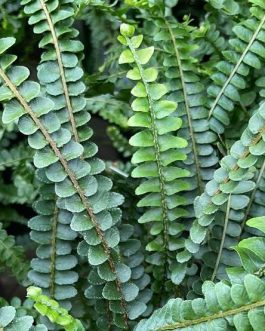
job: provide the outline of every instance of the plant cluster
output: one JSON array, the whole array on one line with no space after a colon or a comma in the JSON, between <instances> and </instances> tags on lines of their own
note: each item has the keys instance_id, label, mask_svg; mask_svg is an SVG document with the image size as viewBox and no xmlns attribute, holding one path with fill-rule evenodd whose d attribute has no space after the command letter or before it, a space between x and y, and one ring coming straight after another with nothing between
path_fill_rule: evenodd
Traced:
<instances>
[{"instance_id":1,"label":"plant cluster","mask_svg":"<svg viewBox=\"0 0 265 331\"><path fill-rule=\"evenodd\" d=\"M34 331L56 330L77 331L100 330L104 331L221 330L263 330L265 322L265 126L265 4L263 0L202 0L203 11L199 12L193 2L186 8L178 0L127 0L110 3L106 0L23 0L10 6L9 2L0 0L0 16L20 12L17 23L23 25L26 18L38 42L38 66L30 71L17 54L15 38L3 28L0 40L0 101L2 105L0 128L0 258L2 275L13 275L22 288L27 288L27 300L3 297L0 301L0 331ZM111 149L111 158L104 153Z\"/></svg>"}]
</instances>

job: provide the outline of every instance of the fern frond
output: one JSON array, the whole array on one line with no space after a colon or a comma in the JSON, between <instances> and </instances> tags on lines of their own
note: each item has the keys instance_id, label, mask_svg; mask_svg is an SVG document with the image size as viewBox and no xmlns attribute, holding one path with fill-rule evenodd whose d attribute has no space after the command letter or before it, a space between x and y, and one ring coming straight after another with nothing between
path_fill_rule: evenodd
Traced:
<instances>
[{"instance_id":1,"label":"fern frond","mask_svg":"<svg viewBox=\"0 0 265 331\"><path fill-rule=\"evenodd\" d=\"M72 241L74 241L77 235L70 227L72 215L65 210L59 210L54 204L55 197L53 191L53 184L47 184L42 186L40 191L41 197L35 204L35 208L39 215L32 218L29 222L29 226L32 230L30 234L31 239L37 243L38 247L36 252L37 258L33 258L31 262L31 270L28 275L29 279L36 285L44 289L44 293L48 295L52 298L56 298L64 307L71 308L69 299L75 296L77 292L74 286L78 279L78 274L72 270L77 264L77 258L72 254Z\"/></svg>"},{"instance_id":2,"label":"fern frond","mask_svg":"<svg viewBox=\"0 0 265 331\"><path fill-rule=\"evenodd\" d=\"M179 133L189 142L188 146L185 150L185 154L188 156L184 163L191 174L190 183L194 192L189 194L193 201L193 196L203 191L204 183L208 180L212 178L212 174L218 160L211 144L216 141L216 136L209 128L207 121L207 110L205 107L205 99L203 94L204 86L200 82L200 78L196 72L196 60L192 56L192 52L197 48L189 44L191 29L186 23L181 25L171 19L162 18L158 23L160 28L160 32L154 36L155 41L162 43L166 51L164 58L163 64L165 68L165 75L167 79L170 92L170 99L178 103L178 114L183 121L183 125Z\"/></svg>"},{"instance_id":3,"label":"fern frond","mask_svg":"<svg viewBox=\"0 0 265 331\"><path fill-rule=\"evenodd\" d=\"M69 120L71 125L70 128L73 134L75 141L79 142L81 137L77 130L78 124L75 116L77 112L81 112L85 107L84 99L79 97L85 90L85 86L82 81L83 71L78 65L80 58L80 53L84 48L81 42L73 39L78 35L78 31L72 27L74 14L73 0L54 1L44 0L39 0L36 5L36 0L24 0L20 3L25 6L23 11L30 16L28 23L34 25L34 33L43 35L39 45L40 47L46 49L42 55L42 62L38 69L38 77L40 82L45 88L50 98L54 103L54 107L61 119L67 122Z\"/></svg>"},{"instance_id":4,"label":"fern frond","mask_svg":"<svg viewBox=\"0 0 265 331\"><path fill-rule=\"evenodd\" d=\"M185 301L181 299L172 299L162 308L156 311L148 320L142 320L134 331L155 331L176 330L191 331L199 330L203 331L210 330L223 330L221 331L235 330L239 331L243 329L248 330L255 330L262 329L264 321L265 293L265 283L257 277L253 275L246 275L242 284L234 284L230 286L223 282L215 284L207 280L203 286L203 291L204 297Z\"/></svg>"},{"instance_id":5,"label":"fern frond","mask_svg":"<svg viewBox=\"0 0 265 331\"><path fill-rule=\"evenodd\" d=\"M223 13L226 15L236 15L240 13L240 5L237 1L233 0L217 0L219 1L213 0L206 0L207 3L215 9L218 10L218 13L222 12Z\"/></svg>"},{"instance_id":6,"label":"fern frond","mask_svg":"<svg viewBox=\"0 0 265 331\"><path fill-rule=\"evenodd\" d=\"M0 256L1 268L7 268L18 280L18 281L23 283L26 277L25 277L29 269L29 263L26 259L25 253L22 247L16 245L15 239L12 235L8 235L6 231L2 229L2 225L0 223Z\"/></svg>"},{"instance_id":7,"label":"fern frond","mask_svg":"<svg viewBox=\"0 0 265 331\"><path fill-rule=\"evenodd\" d=\"M87 101L87 107L91 112L95 114L99 114L103 119L108 121L109 123L114 124L119 127L124 129L128 128L128 119L131 115L131 111L129 105L125 102L118 100L109 94L104 94L106 95L102 95L88 98Z\"/></svg>"},{"instance_id":8,"label":"fern frond","mask_svg":"<svg viewBox=\"0 0 265 331\"><path fill-rule=\"evenodd\" d=\"M15 167L22 163L23 162L32 160L33 155L31 149L27 148L26 147L26 150L24 145L20 145L15 147L10 150L6 149L1 150L0 153L0 171L1 171L9 167Z\"/></svg>"},{"instance_id":9,"label":"fern frond","mask_svg":"<svg viewBox=\"0 0 265 331\"><path fill-rule=\"evenodd\" d=\"M141 178L142 182L136 190L136 194L145 196L138 202L138 207L148 207L148 209L139 220L141 224L152 222L150 232L154 239L147 245L146 250L156 253L149 259L154 261L156 265L165 266L166 278L170 277L173 282L181 276L175 262L175 254L182 241L181 234L184 230L184 226L176 220L187 213L182 207L187 200L179 195L190 186L184 178L190 175L188 171L175 166L176 161L185 160L185 155L180 149L187 147L187 141L174 133L181 127L182 123L180 118L170 115L175 112L177 106L175 102L161 99L167 92L165 85L156 83L158 73L155 68L144 68L144 64L148 63L153 53L154 47L138 49L142 42L142 35L133 36L134 28L128 25L121 25L121 35L118 40L128 47L120 56L119 64L130 63L134 66L127 74L128 78L137 82L131 93L136 97L131 106L136 114L129 119L129 126L138 127L139 131L129 141L132 146L137 147L137 151L133 154L132 162L138 166L132 171L132 177ZM161 269L162 277L164 276Z\"/></svg>"},{"instance_id":10,"label":"fern frond","mask_svg":"<svg viewBox=\"0 0 265 331\"><path fill-rule=\"evenodd\" d=\"M107 129L107 133L112 142L113 146L117 149L118 152L123 153L121 154L125 157L128 157L132 155L132 148L129 143L127 138L124 136L119 128L115 126L109 126Z\"/></svg>"},{"instance_id":11,"label":"fern frond","mask_svg":"<svg viewBox=\"0 0 265 331\"><path fill-rule=\"evenodd\" d=\"M246 89L246 78L252 69L261 69L265 56L264 38L265 20L265 6L260 0L251 0L254 6L250 9L252 17L235 26L233 29L236 38L229 40L233 49L224 51L223 54L225 59L216 65L217 71L211 77L213 84L208 89L208 94L211 99L209 106L210 110L208 115L211 129L220 134L224 132L225 127L230 123L229 113L233 111L236 103L240 102L240 90Z\"/></svg>"},{"instance_id":12,"label":"fern frond","mask_svg":"<svg viewBox=\"0 0 265 331\"><path fill-rule=\"evenodd\" d=\"M198 30L192 31L192 36L198 46L198 47L194 52L194 57L200 61L200 63L204 63L205 65L201 70L206 70L211 72L216 64L216 62L222 58L222 51L227 48L227 43L225 39L221 34L216 25L208 21L207 21L202 24ZM204 59L206 54L209 58L206 63Z\"/></svg>"},{"instance_id":13,"label":"fern frond","mask_svg":"<svg viewBox=\"0 0 265 331\"><path fill-rule=\"evenodd\" d=\"M49 183L54 183L56 195L58 196L57 207L68 211L72 215L71 228L81 234L85 240L85 248L87 252L88 262L99 275L102 285L99 300L115 300L120 310L114 314L114 321L119 327L128 329L128 312L130 308L126 302L134 303L139 291L137 286L131 286L130 279L123 283L121 281L123 266L119 252L120 236L116 224L120 221L121 215L120 211L117 207L123 202L123 197L117 193L111 192L112 184L111 180L99 174L104 170L104 162L94 157L96 151L95 146L88 141L86 148L71 139L71 133L66 129L61 127L61 122L54 112L54 104L48 99L39 97L39 88L38 84L26 80L28 76L28 71L25 67L10 66L12 62L10 56L2 56L0 60L1 65L0 76L3 84L1 88L3 93L0 98L4 103L3 121L7 123L18 119L18 125L21 132L28 136L29 143L32 148L37 150L34 157L34 164L39 170L38 175L42 177L42 181ZM14 43L13 38L1 39L0 55ZM91 137L91 131L87 129L88 134L86 141Z\"/></svg>"},{"instance_id":14,"label":"fern frond","mask_svg":"<svg viewBox=\"0 0 265 331\"><path fill-rule=\"evenodd\" d=\"M213 179L207 183L204 193L195 200L195 209L197 220L193 224L190 233L192 242L198 245L198 250L208 234L207 242L208 246L208 250L203 256L204 265L202 273L203 279L224 279L226 266L237 266L240 264L238 259L231 247L238 243L238 238L241 233L241 224L244 223L244 213L250 201L249 193L255 189L255 183L253 180L256 170L255 166L259 160L262 160L265 152L265 145L262 139L265 125L265 104L263 104L255 114L251 118L247 127L243 133L240 140L233 144L230 151L230 155L224 157L221 161L221 165L219 169L215 171ZM221 240L223 236L225 240Z\"/></svg>"},{"instance_id":15,"label":"fern frond","mask_svg":"<svg viewBox=\"0 0 265 331\"><path fill-rule=\"evenodd\" d=\"M48 317L50 321L63 327L65 331L85 331L85 330L82 324L79 320L73 318L65 309L60 307L57 301L51 299L47 296L43 295L41 289L36 287L29 287L27 290L27 296L34 301L34 306L37 311L43 316Z\"/></svg>"}]
</instances>

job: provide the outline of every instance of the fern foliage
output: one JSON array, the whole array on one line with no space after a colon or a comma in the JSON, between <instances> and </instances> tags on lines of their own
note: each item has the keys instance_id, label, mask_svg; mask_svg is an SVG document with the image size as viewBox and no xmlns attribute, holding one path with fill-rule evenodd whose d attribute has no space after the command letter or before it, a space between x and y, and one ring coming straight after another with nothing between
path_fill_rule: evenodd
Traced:
<instances>
[{"instance_id":1,"label":"fern foliage","mask_svg":"<svg viewBox=\"0 0 265 331\"><path fill-rule=\"evenodd\" d=\"M30 299L34 300L34 306L38 312L44 316L46 316L54 323L59 325L63 327L65 331L84 331L84 327L80 321L73 318L65 309L61 308L57 302L42 294L41 289L36 287L29 287L27 291L27 295Z\"/></svg>"},{"instance_id":2,"label":"fern foliage","mask_svg":"<svg viewBox=\"0 0 265 331\"><path fill-rule=\"evenodd\" d=\"M183 125L181 119L172 115L176 110L176 103L162 98L168 93L165 85L156 83L158 72L154 67L145 68L144 65L148 63L154 51L153 47L138 49L142 42L142 35L133 36L134 32L133 26L122 25L119 41L128 47L121 55L119 60L120 64L131 63L133 68L127 73L127 77L137 82L131 93L135 98L132 104L132 109L136 112L129 120L129 126L141 128L129 141L132 146L137 147L137 151L133 154L132 162L138 166L132 171L132 176L143 180L136 190L136 195L145 195L138 203L138 207L149 207L139 220L141 224L153 222L150 231L154 238L146 247L147 251L155 252L149 259L159 266L170 264L164 272L169 274L172 281L175 282L175 278L179 276L173 253L181 242L180 236L184 229L182 224L177 223L177 219L185 214L185 210L178 206L185 204L185 199L178 194L189 186L184 178L189 176L189 171L176 167L175 162L186 158L181 149L187 147L187 141L174 133Z\"/></svg>"},{"instance_id":3,"label":"fern foliage","mask_svg":"<svg viewBox=\"0 0 265 331\"><path fill-rule=\"evenodd\" d=\"M100 287L97 287L101 294L96 296L102 308L102 301L109 300L117 301L117 305L112 306L111 311L114 315L114 323L122 327L128 325L128 314L127 309L134 309L134 305L137 305L138 286L130 281L131 274L126 265L120 261L118 247L121 237L116 225L120 221L121 213L117 207L122 203L123 199L121 195L110 191L113 183L106 177L98 174L104 170L104 162L94 157L96 150L95 145L90 144L90 148L86 148L72 139L70 131L62 127L60 119L54 112L54 103L49 99L39 96L40 88L38 84L26 80L29 74L26 68L16 66L9 68L15 57L8 56L0 72L4 93L1 98L5 103L3 121L7 123L19 119L18 125L21 132L28 136L29 145L36 150L34 157L34 163L38 171L38 175L42 182L48 184L43 187L44 200L36 205L36 209L40 215L54 215L54 205L47 200L55 193L59 198L56 203L60 210L67 211L71 220L71 229L81 234L84 239L81 244L83 255L84 249L89 263L93 268L92 272L94 277L99 277ZM62 249L57 263L47 261L51 271L48 279L40 279L46 287L50 286L49 279L53 274L55 266L60 273L55 274L55 281L60 285L70 285L76 281L76 274L68 270L74 267L75 263L63 241L57 242ZM55 291L55 299L62 300L72 295L72 288L62 287L62 293ZM57 241L53 239L62 237L53 224L51 241L52 250L56 250ZM2 53L14 43L14 38L1 39ZM42 262L37 260L35 266L37 279L43 272ZM49 226L45 223L45 228L36 226L37 233L43 230L50 231ZM46 258L50 255L44 250L39 257ZM71 236L69 232L63 235L66 241ZM63 260L64 270L60 270L60 259ZM67 222L63 216L58 222ZM106 301L106 310L110 309ZM37 241L42 241L43 234ZM125 278L124 269L128 270ZM52 216L53 223L57 220ZM125 233L129 230L125 228ZM140 246L136 245L136 250ZM94 281L91 286L95 285Z\"/></svg>"},{"instance_id":4,"label":"fern foliage","mask_svg":"<svg viewBox=\"0 0 265 331\"><path fill-rule=\"evenodd\" d=\"M39 215L32 218L29 222L29 226L31 229L31 239L39 245L36 252L37 258L32 259L31 264L32 269L29 273L28 278L35 284L42 287L51 297L61 301L69 308L69 304L66 300L75 296L77 292L74 286L78 278L78 274L72 270L77 264L77 258L72 254L72 241L76 238L77 234L70 228L71 214L64 210L59 210L54 203L54 194L51 195L50 188L54 187L47 185L40 191L48 190L48 192L42 193L40 201L38 200L35 207Z\"/></svg>"},{"instance_id":5,"label":"fern foliage","mask_svg":"<svg viewBox=\"0 0 265 331\"><path fill-rule=\"evenodd\" d=\"M230 150L230 155L225 156L220 162L221 166L215 171L213 180L209 181L206 186L205 191L195 202L195 210L197 219L193 224L191 230L191 240L200 247L203 243L210 229L211 233L206 240L210 250L205 253L203 257L205 265L202 277L206 280L210 275L211 279L219 278L223 278L225 273L225 266L237 266L239 262L231 248L236 244L242 230L242 222L244 226L244 210L248 206L250 199L248 195L255 187L255 183L253 180L255 173L255 166L260 159L262 159L265 151L262 137L265 118L264 113L264 104L262 104L259 109L251 118L247 127L243 133L240 140L234 143Z\"/></svg>"},{"instance_id":6,"label":"fern foliage","mask_svg":"<svg viewBox=\"0 0 265 331\"><path fill-rule=\"evenodd\" d=\"M237 330L259 328L263 328L264 312L264 304L265 306L264 294L265 286L264 281L253 275L246 275L242 284L235 284L230 286L222 282L215 284L210 281L205 282L203 286L203 291L204 297L185 301L181 299L172 299L162 308L156 311L149 320L140 322L136 329L138 331L186 330L231 330L229 329Z\"/></svg>"},{"instance_id":7,"label":"fern foliage","mask_svg":"<svg viewBox=\"0 0 265 331\"><path fill-rule=\"evenodd\" d=\"M81 42L73 39L78 35L78 31L72 27L74 12L75 9L73 5L74 1L55 1L39 0L36 6L36 2L31 0L23 0L25 14L30 15L29 24L34 25L34 32L43 35L39 45L46 50L42 53L42 60L38 70L38 76L40 83L44 86L50 98L54 103L54 108L62 123L69 121L71 131L75 141L79 142L82 134L77 132L77 128L85 123L78 124L73 112L79 112L78 117L84 118L83 110L86 104L84 98L79 97L85 90L85 86L82 81L83 73L82 69L78 66L79 58L78 56L83 49Z\"/></svg>"},{"instance_id":8,"label":"fern foliage","mask_svg":"<svg viewBox=\"0 0 265 331\"><path fill-rule=\"evenodd\" d=\"M72 331L97 330L107 331L216 330L260 330L264 329L265 283L265 198L265 113L264 46L265 6L263 0L195 0L191 4L181 0L128 0L124 1L94 0L26 0L11 2L0 0L0 113L0 265L0 331L33 331L60 330ZM25 300L26 286L30 286Z\"/></svg>"},{"instance_id":9,"label":"fern foliage","mask_svg":"<svg viewBox=\"0 0 265 331\"><path fill-rule=\"evenodd\" d=\"M15 331L19 330L32 331L46 331L48 330L46 326L42 324L33 325L35 319L31 316L22 314L18 311L12 306L5 306L0 308L0 330Z\"/></svg>"},{"instance_id":10,"label":"fern foliage","mask_svg":"<svg viewBox=\"0 0 265 331\"><path fill-rule=\"evenodd\" d=\"M208 94L210 98L209 107L209 121L211 129L220 134L223 132L230 122L228 113L233 111L236 103L240 102L240 90L246 89L247 83L246 78L253 69L260 69L264 60L264 29L265 17L264 13L265 7L261 1L252 0L253 5L250 10L252 15L249 19L245 20L234 26L233 30L235 37L229 40L231 48L223 52L224 59L215 65L217 69L211 77L213 84L208 89Z\"/></svg>"},{"instance_id":11,"label":"fern foliage","mask_svg":"<svg viewBox=\"0 0 265 331\"><path fill-rule=\"evenodd\" d=\"M192 300L172 299L162 308L158 310L147 320L140 322L135 329L143 331L160 330L214 330L219 328L222 330L229 330L232 326L234 330L242 330L242 327L246 329L254 330L262 327L264 319L264 257L263 253L264 241L264 237L257 237L242 240L235 248L242 262L242 266L230 268L227 271L231 284L224 282L214 283L210 281L205 281L202 288L203 298L197 298ZM261 232L265 234L264 217L257 217L247 221L248 226Z\"/></svg>"},{"instance_id":12,"label":"fern foliage","mask_svg":"<svg viewBox=\"0 0 265 331\"><path fill-rule=\"evenodd\" d=\"M4 229L0 228L0 254L1 268L8 268L17 278L21 282L23 282L27 273L29 268L29 264L25 256L25 252L22 246L16 245L14 237L7 234L7 233Z\"/></svg>"},{"instance_id":13,"label":"fern foliage","mask_svg":"<svg viewBox=\"0 0 265 331\"><path fill-rule=\"evenodd\" d=\"M179 24L173 20L168 18L163 18L157 22L159 29L154 38L159 44L163 43L165 54L163 61L163 65L165 69L165 75L170 92L170 98L178 103L178 113L184 122L180 132L187 140L189 144L185 151L188 156L184 162L191 173L191 187L195 189L195 195L202 191L205 183L211 178L214 167L218 161L211 143L215 142L216 136L209 128L207 117L207 110L205 106L205 98L203 94L204 87L200 80L199 75L196 75L196 59L192 57L192 53L196 49L196 45L190 45L191 41L191 26L190 28L187 21L185 25Z\"/></svg>"}]
</instances>

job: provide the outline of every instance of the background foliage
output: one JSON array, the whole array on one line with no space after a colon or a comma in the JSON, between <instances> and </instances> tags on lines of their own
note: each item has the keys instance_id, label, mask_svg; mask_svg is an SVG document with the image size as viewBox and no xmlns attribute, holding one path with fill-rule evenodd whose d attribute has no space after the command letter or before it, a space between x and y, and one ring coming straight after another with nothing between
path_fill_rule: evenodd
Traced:
<instances>
[{"instance_id":1,"label":"background foliage","mask_svg":"<svg viewBox=\"0 0 265 331\"><path fill-rule=\"evenodd\" d=\"M263 330L265 319L264 247L265 219L265 141L265 82L264 78L265 46L265 6L262 0L127 0L110 2L106 0L35 0L11 1L0 0L0 99L1 103L0 142L0 330L64 330L68 331L99 330Z\"/></svg>"}]
</instances>

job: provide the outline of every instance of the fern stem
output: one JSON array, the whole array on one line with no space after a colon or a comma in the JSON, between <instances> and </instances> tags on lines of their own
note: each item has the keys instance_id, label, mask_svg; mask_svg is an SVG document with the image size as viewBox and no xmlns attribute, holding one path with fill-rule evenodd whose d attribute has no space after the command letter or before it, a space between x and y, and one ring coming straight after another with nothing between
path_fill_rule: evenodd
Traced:
<instances>
[{"instance_id":1,"label":"fern stem","mask_svg":"<svg viewBox=\"0 0 265 331\"><path fill-rule=\"evenodd\" d=\"M75 141L79 142L79 138L77 130L76 125L75 119L73 113L73 109L70 98L66 79L64 69L61 53L61 52L58 40L54 26L49 12L44 0L39 0L46 17L52 36L54 46L60 73L61 81L62 82L65 99L68 111L69 118L71 123L72 130L73 136L74 134Z\"/></svg>"},{"instance_id":2,"label":"fern stem","mask_svg":"<svg viewBox=\"0 0 265 331\"><path fill-rule=\"evenodd\" d=\"M81 201L84 206L89 217L95 228L97 234L101 242L103 249L105 253L108 257L108 262L111 269L113 273L117 275L115 264L111 256L111 252L103 233L98 224L96 217L90 204L73 172L70 169L67 162L58 148L56 144L47 130L32 110L29 105L22 96L19 92L16 87L2 69L0 69L0 75L6 84L23 107L30 116L43 135L62 165L66 173L73 185ZM117 276L115 281L116 287L121 296L121 303L124 310L124 320L128 330L128 316L126 310L126 305L125 300L123 296L121 288L121 284Z\"/></svg>"},{"instance_id":3,"label":"fern stem","mask_svg":"<svg viewBox=\"0 0 265 331\"><path fill-rule=\"evenodd\" d=\"M197 149L196 142L194 135L194 132L193 127L188 98L185 80L184 75L182 68L182 65L179 52L177 46L175 38L171 27L168 21L164 18L164 21L167 27L171 37L171 40L173 44L175 55L177 60L179 73L180 73L180 77L182 88L183 93L186 112L187 117L190 136L192 144L192 150L194 158L195 166L196 169L195 174L196 177L199 190L199 194L203 194L203 184L201 176L200 165Z\"/></svg>"},{"instance_id":4,"label":"fern stem","mask_svg":"<svg viewBox=\"0 0 265 331\"><path fill-rule=\"evenodd\" d=\"M221 319L238 314L245 312L247 312L254 309L265 306L265 300L264 300L251 304L245 305L245 306L233 309L208 316L203 317L198 319L186 321L179 323L172 324L161 328L155 329L152 331L160 331L173 330L192 327L192 326L197 325L202 323L206 323L217 319Z\"/></svg>"},{"instance_id":5,"label":"fern stem","mask_svg":"<svg viewBox=\"0 0 265 331\"><path fill-rule=\"evenodd\" d=\"M215 278L217 273L221 258L223 250L223 248L226 236L226 233L229 221L229 215L231 203L231 195L230 193L227 203L226 213L225 217L224 224L221 241L219 249L218 254L214 268L211 278L211 281L214 281Z\"/></svg>"},{"instance_id":6,"label":"fern stem","mask_svg":"<svg viewBox=\"0 0 265 331\"><path fill-rule=\"evenodd\" d=\"M51 260L50 275L51 273L50 282L50 294L51 298L54 298L55 292L55 277L56 267L55 269L56 263L56 255L57 257L56 251L56 247L57 237L56 237L58 222L58 215L59 211L56 205L55 207L54 214L52 220L52 227L51 246Z\"/></svg>"},{"instance_id":7,"label":"fern stem","mask_svg":"<svg viewBox=\"0 0 265 331\"><path fill-rule=\"evenodd\" d=\"M225 91L225 90L230 83L243 61L245 57L249 51L252 45L256 39L265 22L265 16L264 16L259 25L248 44L248 45L242 54L233 70L220 91L215 100L209 112L208 119L208 121L211 117L215 108L218 104Z\"/></svg>"}]
</instances>

